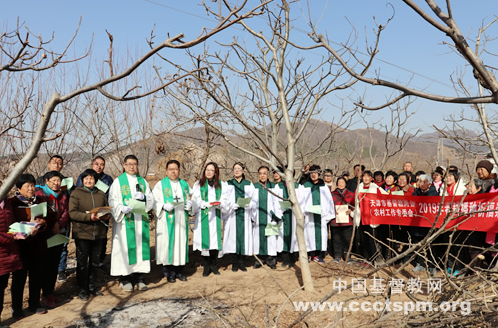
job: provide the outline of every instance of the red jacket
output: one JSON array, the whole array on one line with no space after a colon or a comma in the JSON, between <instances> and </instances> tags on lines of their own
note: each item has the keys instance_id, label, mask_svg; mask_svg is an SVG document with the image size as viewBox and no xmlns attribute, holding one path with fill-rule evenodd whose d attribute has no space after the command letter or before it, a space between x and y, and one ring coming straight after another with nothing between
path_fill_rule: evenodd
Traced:
<instances>
[{"instance_id":1,"label":"red jacket","mask_svg":"<svg viewBox=\"0 0 498 328\"><path fill-rule=\"evenodd\" d=\"M46 252L47 246L47 236L45 232L48 229L52 230L53 222L50 226L50 220L47 218L45 218L47 222L47 226L43 228L34 236L29 236L26 240L22 240L18 241L21 255L24 258L26 252L34 253L38 255L42 255ZM11 204L14 211L15 222L28 221L31 219L28 215L28 213L25 208L27 205L22 201L15 196L8 199L7 201ZM37 197L35 204L41 203L46 201L41 198Z\"/></svg>"},{"instance_id":2,"label":"red jacket","mask_svg":"<svg viewBox=\"0 0 498 328\"><path fill-rule=\"evenodd\" d=\"M332 192L332 196L334 203L334 205L350 205L349 207L350 209L354 209L354 193L346 189L343 195L339 193L338 189L337 189ZM349 226L353 225L353 219L350 215L349 218L349 223L336 223L335 219L330 221L330 226L335 227L340 227Z\"/></svg>"},{"instance_id":3,"label":"red jacket","mask_svg":"<svg viewBox=\"0 0 498 328\"><path fill-rule=\"evenodd\" d=\"M10 225L15 222L14 212L12 207L9 202L3 201L1 202L4 209L0 209L0 276L13 272L22 268L22 264L19 253L18 245L14 238L13 234L8 233Z\"/></svg>"},{"instance_id":4,"label":"red jacket","mask_svg":"<svg viewBox=\"0 0 498 328\"><path fill-rule=\"evenodd\" d=\"M67 227L69 220L69 199L68 195L64 192L59 192L57 199L52 196L47 196L43 190L38 190L35 194L38 200L39 198L41 202L47 202L47 223L46 238L53 236L52 229L57 221L58 221L60 229Z\"/></svg>"}]
</instances>

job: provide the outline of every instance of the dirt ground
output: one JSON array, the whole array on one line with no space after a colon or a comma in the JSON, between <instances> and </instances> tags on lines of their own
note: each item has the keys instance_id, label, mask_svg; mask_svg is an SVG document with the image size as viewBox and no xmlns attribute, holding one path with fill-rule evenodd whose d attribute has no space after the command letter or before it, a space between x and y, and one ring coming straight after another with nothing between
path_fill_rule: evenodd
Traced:
<instances>
[{"instance_id":1,"label":"dirt ground","mask_svg":"<svg viewBox=\"0 0 498 328\"><path fill-rule=\"evenodd\" d=\"M249 267L247 272L231 272L230 258L223 258L219 260L221 275L202 277L202 262L199 252L190 253L190 260L185 269L188 281L169 283L163 278L161 268L152 261L152 271L146 275L147 291L127 293L120 289L118 281L101 270L97 284L104 296L92 297L87 301L78 300L76 277L74 270L74 242L70 241L69 263L73 268L65 283L57 283L56 292L64 301L46 314L33 314L15 322L11 316L10 289L6 290L4 307L1 318L3 324L14 328L21 327L178 327L203 326L208 327L227 326L220 321L229 322L235 326L244 326L246 322L257 327L266 327L268 319L273 327L278 317L278 327L284 327L290 324L300 313L293 308L292 301L316 301L332 290L334 282L338 279L349 281L353 278L359 278L369 270L356 263L346 265L333 263L331 257L327 256L324 264L310 263L316 292L306 292L300 289L302 282L299 262L292 268L282 268L279 262L276 270ZM354 327L372 320L379 314L375 312L334 312L328 311L315 312L308 316L302 326L315 327L335 326ZM350 300L356 296L350 291L344 291L333 297L330 301ZM406 279L412 276L411 270L403 273ZM248 259L245 265L252 265L255 259ZM27 287L24 294L27 308ZM383 272L379 276L387 277L387 272ZM154 255L154 246L152 246L152 259ZM150 239L153 240L153 228ZM371 295L370 300L376 299Z\"/></svg>"}]
</instances>

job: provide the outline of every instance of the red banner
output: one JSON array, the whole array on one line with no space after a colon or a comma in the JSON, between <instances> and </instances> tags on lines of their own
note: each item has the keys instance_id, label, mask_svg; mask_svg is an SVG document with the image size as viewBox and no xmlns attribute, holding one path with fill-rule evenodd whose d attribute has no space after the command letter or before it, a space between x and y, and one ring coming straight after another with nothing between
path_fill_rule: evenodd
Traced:
<instances>
[{"instance_id":1,"label":"red banner","mask_svg":"<svg viewBox=\"0 0 498 328\"><path fill-rule=\"evenodd\" d=\"M440 227L449 212L454 211L453 215L454 219L447 225L447 229L456 227L459 230L482 231L498 233L498 194L494 193L484 193L486 194L466 195L461 205L462 196L450 197L445 197L444 202L441 206L442 197L438 196L400 196L376 194L360 194L360 204L362 224L376 224L430 227L432 226L441 207L441 213L437 219L436 227Z\"/></svg>"}]
</instances>

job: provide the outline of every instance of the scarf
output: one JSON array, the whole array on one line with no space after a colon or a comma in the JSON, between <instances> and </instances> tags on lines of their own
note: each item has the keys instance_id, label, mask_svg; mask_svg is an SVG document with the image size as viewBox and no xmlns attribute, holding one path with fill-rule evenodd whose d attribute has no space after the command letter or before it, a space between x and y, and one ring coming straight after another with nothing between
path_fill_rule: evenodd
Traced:
<instances>
[{"instance_id":1,"label":"scarf","mask_svg":"<svg viewBox=\"0 0 498 328\"><path fill-rule=\"evenodd\" d=\"M451 186L447 186L447 192L450 197L453 197L454 196L455 188L457 183L455 183Z\"/></svg>"},{"instance_id":2,"label":"scarf","mask_svg":"<svg viewBox=\"0 0 498 328\"><path fill-rule=\"evenodd\" d=\"M36 200L36 196L33 197L28 199L24 196L18 191L15 192L15 197L16 197L21 201L27 205L31 205L35 204Z\"/></svg>"},{"instance_id":3,"label":"scarf","mask_svg":"<svg viewBox=\"0 0 498 328\"><path fill-rule=\"evenodd\" d=\"M58 197L58 193L57 193L51 189L45 184L42 188L42 189L46 195L47 196L49 197L51 194L56 200Z\"/></svg>"}]
</instances>

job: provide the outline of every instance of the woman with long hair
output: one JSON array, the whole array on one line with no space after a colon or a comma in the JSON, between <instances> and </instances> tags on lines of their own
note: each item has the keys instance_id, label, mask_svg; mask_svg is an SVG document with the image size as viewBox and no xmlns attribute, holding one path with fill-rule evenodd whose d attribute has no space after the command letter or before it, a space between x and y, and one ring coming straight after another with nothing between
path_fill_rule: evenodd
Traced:
<instances>
[{"instance_id":1,"label":"woman with long hair","mask_svg":"<svg viewBox=\"0 0 498 328\"><path fill-rule=\"evenodd\" d=\"M227 184L220 180L219 166L213 162L208 162L205 167L200 180L196 181L192 189L192 199L193 211L195 215L193 234L193 250L200 250L203 260L203 276L206 277L212 273L216 275L220 274L217 267L217 259L219 251L222 250L222 235L221 228L222 212L228 211L231 206L229 201L230 191Z\"/></svg>"}]
</instances>

